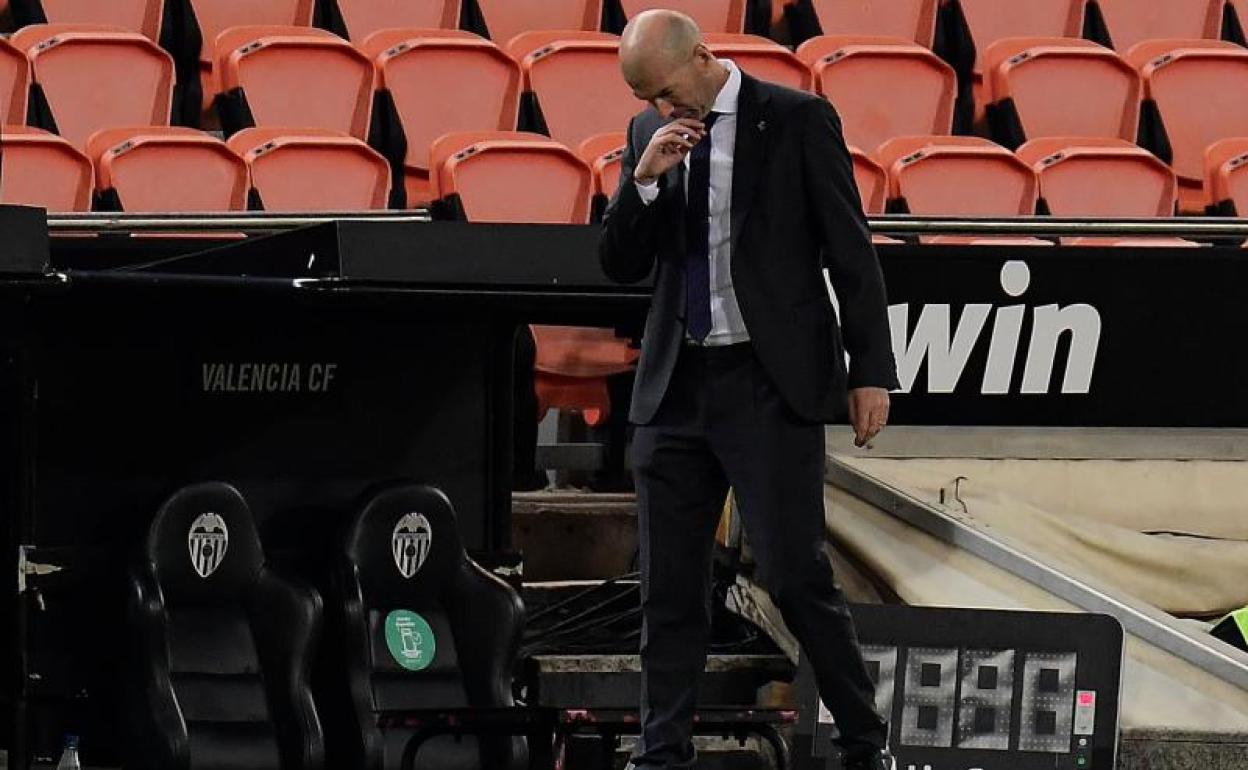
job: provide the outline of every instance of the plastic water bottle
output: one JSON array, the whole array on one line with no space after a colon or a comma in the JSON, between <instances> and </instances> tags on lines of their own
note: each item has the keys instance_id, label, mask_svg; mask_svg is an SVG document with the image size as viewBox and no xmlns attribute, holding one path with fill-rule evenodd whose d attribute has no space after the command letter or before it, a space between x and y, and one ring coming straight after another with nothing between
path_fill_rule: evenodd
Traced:
<instances>
[{"instance_id":1,"label":"plastic water bottle","mask_svg":"<svg viewBox=\"0 0 1248 770\"><path fill-rule=\"evenodd\" d=\"M70 734L65 736L64 747L57 765L57 770L81 770L81 765L78 753L79 736Z\"/></svg>"}]
</instances>

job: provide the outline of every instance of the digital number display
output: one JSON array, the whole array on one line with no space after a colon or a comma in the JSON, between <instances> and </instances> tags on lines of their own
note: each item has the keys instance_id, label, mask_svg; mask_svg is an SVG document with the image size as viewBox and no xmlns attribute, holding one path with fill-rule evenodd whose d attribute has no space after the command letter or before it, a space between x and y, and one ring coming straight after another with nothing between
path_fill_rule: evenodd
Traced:
<instances>
[{"instance_id":1,"label":"digital number display","mask_svg":"<svg viewBox=\"0 0 1248 770\"><path fill-rule=\"evenodd\" d=\"M901 770L1109 770L1115 763L1124 632L1120 623L1108 615L880 604L851 606L868 675L876 683L875 708L889 722L889 746ZM794 770L835 770L841 767L836 720L820 701L811 664L803 657L798 667L797 697L804 707L793 737Z\"/></svg>"},{"instance_id":2,"label":"digital number display","mask_svg":"<svg viewBox=\"0 0 1248 770\"><path fill-rule=\"evenodd\" d=\"M863 654L876 685L876 706L882 714L891 714L898 676L902 677L900 721L893 728L893 739L903 746L956 748L1053 753L1070 753L1074 717L1077 653L1018 652L1010 650L921 647L903 648L864 644Z\"/></svg>"}]
</instances>

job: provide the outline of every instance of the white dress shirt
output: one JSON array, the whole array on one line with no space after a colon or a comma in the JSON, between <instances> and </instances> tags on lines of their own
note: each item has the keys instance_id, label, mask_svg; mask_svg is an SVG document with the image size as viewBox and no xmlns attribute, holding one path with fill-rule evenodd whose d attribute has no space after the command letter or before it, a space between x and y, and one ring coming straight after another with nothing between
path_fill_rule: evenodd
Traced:
<instances>
[{"instance_id":1,"label":"white dress shirt","mask_svg":"<svg viewBox=\"0 0 1248 770\"><path fill-rule=\"evenodd\" d=\"M709 185L709 271L712 327L704 343L710 347L749 341L749 336L742 318L733 286L731 268L731 209L734 157L741 72L731 60L719 59L720 63L728 69L729 77L717 95L712 110L720 114L709 132L712 143ZM648 206L660 195L657 180L646 186L635 182L642 201ZM687 153L683 160L685 187L687 195L690 157Z\"/></svg>"}]
</instances>

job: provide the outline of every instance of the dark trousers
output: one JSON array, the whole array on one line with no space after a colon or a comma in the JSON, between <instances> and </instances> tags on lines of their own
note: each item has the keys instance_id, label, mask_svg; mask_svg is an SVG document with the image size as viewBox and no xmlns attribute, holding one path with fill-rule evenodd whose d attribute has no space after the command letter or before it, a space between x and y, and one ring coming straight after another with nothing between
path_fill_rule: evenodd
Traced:
<instances>
[{"instance_id":1,"label":"dark trousers","mask_svg":"<svg viewBox=\"0 0 1248 770\"><path fill-rule=\"evenodd\" d=\"M872 706L874 689L858 647L852 620L825 553L824 484L824 426L799 420L785 404L748 343L718 348L683 347L662 405L652 423L635 428L633 453L637 492L642 580L642 733L633 761L640 767L679 767L693 764L691 729L698 680L705 664L710 622L710 566L715 531L730 484L735 493L746 534L759 570L758 576L812 665L821 696L833 715L851 754L885 746L887 728Z\"/></svg>"}]
</instances>

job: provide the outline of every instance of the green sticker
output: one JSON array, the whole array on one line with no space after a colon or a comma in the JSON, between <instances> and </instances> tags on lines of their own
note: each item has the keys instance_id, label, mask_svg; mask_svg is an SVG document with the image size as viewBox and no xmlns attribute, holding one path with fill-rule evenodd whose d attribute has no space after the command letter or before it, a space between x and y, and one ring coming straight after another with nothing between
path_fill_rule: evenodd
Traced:
<instances>
[{"instance_id":1,"label":"green sticker","mask_svg":"<svg viewBox=\"0 0 1248 770\"><path fill-rule=\"evenodd\" d=\"M1236 624L1243 638L1248 642L1248 607L1230 613L1230 617L1234 618Z\"/></svg>"},{"instance_id":2,"label":"green sticker","mask_svg":"<svg viewBox=\"0 0 1248 770\"><path fill-rule=\"evenodd\" d=\"M393 610L386 616L385 631L388 648L395 661L405 668L412 671L421 671L431 664L436 653L436 640L432 629L425 619L415 612L404 610Z\"/></svg>"}]
</instances>

